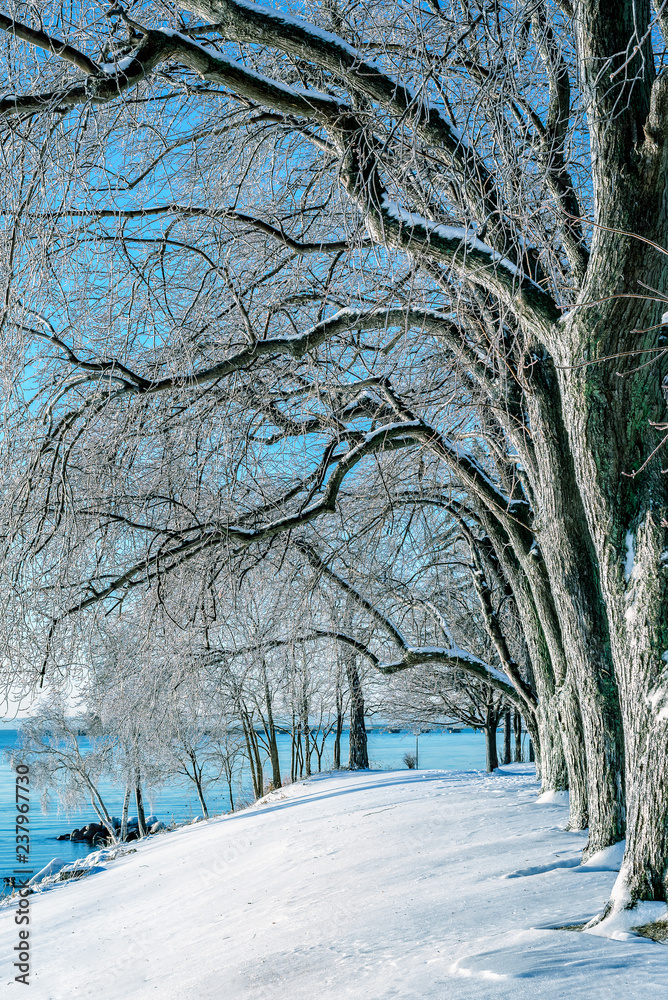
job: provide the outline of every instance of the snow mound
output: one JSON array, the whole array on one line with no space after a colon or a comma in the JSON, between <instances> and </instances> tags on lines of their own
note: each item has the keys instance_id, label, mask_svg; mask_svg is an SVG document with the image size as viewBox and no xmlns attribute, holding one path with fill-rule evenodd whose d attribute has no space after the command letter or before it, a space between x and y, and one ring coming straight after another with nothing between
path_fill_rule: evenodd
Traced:
<instances>
[{"instance_id":1,"label":"snow mound","mask_svg":"<svg viewBox=\"0 0 668 1000\"><path fill-rule=\"evenodd\" d=\"M636 941L654 944L649 938L640 936L635 933L635 928L661 921L668 921L668 908L664 902L645 902L638 903L631 909L621 909L615 910L603 920L592 926L587 925L583 928L583 932L589 935L607 938L618 941Z\"/></svg>"},{"instance_id":2,"label":"snow mound","mask_svg":"<svg viewBox=\"0 0 668 1000\"><path fill-rule=\"evenodd\" d=\"M64 860L56 857L49 862L29 880L28 885L33 886L46 879L52 877L68 866L70 862Z\"/></svg>"},{"instance_id":3,"label":"snow mound","mask_svg":"<svg viewBox=\"0 0 668 1000\"><path fill-rule=\"evenodd\" d=\"M535 804L546 805L559 805L568 806L569 802L569 794L568 790L549 790L538 796L535 800Z\"/></svg>"},{"instance_id":4,"label":"snow mound","mask_svg":"<svg viewBox=\"0 0 668 1000\"><path fill-rule=\"evenodd\" d=\"M601 850L592 855L588 860L582 863L582 868L599 871L619 871L622 865L626 843L625 839Z\"/></svg>"},{"instance_id":5,"label":"snow mound","mask_svg":"<svg viewBox=\"0 0 668 1000\"><path fill-rule=\"evenodd\" d=\"M589 1000L620 996L630 1000L643 1000L647 997L658 997L658 982L655 988L635 982L630 970L649 958L645 940L632 935L624 946L611 942L600 942L590 936L568 930L553 930L535 928L506 933L494 938L480 939L481 950L458 959L449 970L452 975L485 980L503 980L514 985L509 993L485 992L481 983L480 992L469 993L470 998L486 997L490 1000L520 998L528 1000L538 996L558 1000L576 997Z\"/></svg>"},{"instance_id":6,"label":"snow mound","mask_svg":"<svg viewBox=\"0 0 668 1000\"><path fill-rule=\"evenodd\" d=\"M527 868L517 870L505 876L507 878L516 878L542 874L560 869L573 869L580 866L580 857L562 860L543 865L534 866Z\"/></svg>"},{"instance_id":7,"label":"snow mound","mask_svg":"<svg viewBox=\"0 0 668 1000\"><path fill-rule=\"evenodd\" d=\"M29 880L28 885L42 889L56 882L60 882L102 872L106 869L98 863L103 852L101 851L84 859L68 862L58 858L53 859Z\"/></svg>"}]
</instances>

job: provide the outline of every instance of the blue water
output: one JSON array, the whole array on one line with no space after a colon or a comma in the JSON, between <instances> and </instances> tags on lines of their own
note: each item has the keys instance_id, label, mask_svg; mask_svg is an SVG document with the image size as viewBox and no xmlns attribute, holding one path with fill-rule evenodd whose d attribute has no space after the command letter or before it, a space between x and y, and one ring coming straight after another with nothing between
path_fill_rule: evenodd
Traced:
<instances>
[{"instance_id":1,"label":"blue water","mask_svg":"<svg viewBox=\"0 0 668 1000\"><path fill-rule=\"evenodd\" d=\"M26 867L36 873L55 856L70 861L83 857L93 849L87 844L68 841L56 841L56 836L99 820L90 806L65 813L53 795L45 813L41 807L41 791L30 788L30 864ZM424 768L480 770L485 768L484 734L466 730L460 733L434 732L419 735L419 767ZM5 756L4 750L15 745L17 734L16 730L0 730L0 878L24 867L15 865L15 776ZM166 823L186 821L202 814L193 782L174 781L156 789L145 789L145 814L155 814ZM415 736L409 732L395 733L373 730L369 732L368 749L370 765L374 770L404 768L403 755L415 751ZM230 806L226 785L220 780L207 785L205 796L210 816L229 811ZM99 786L106 805L112 815L121 816L123 789L104 782ZM290 737L278 736L281 772L290 773ZM242 773L240 785L235 791L235 804L250 801L250 774ZM331 736L326 743L323 758L323 771L332 767L334 740ZM348 752L347 733L342 737L341 758L346 762ZM265 779L270 778L270 769L265 766Z\"/></svg>"}]
</instances>

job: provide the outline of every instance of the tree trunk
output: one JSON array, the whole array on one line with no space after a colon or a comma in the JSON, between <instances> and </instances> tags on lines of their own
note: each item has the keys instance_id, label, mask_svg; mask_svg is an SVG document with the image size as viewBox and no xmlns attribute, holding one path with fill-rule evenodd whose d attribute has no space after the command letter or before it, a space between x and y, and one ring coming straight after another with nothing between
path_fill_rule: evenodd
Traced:
<instances>
[{"instance_id":1,"label":"tree trunk","mask_svg":"<svg viewBox=\"0 0 668 1000\"><path fill-rule=\"evenodd\" d=\"M263 795L263 770L258 747L257 735L254 730L252 717L245 708L240 708L240 714L251 774L254 798L257 799Z\"/></svg>"},{"instance_id":2,"label":"tree trunk","mask_svg":"<svg viewBox=\"0 0 668 1000\"><path fill-rule=\"evenodd\" d=\"M335 736L333 756L333 766L335 770L339 770L341 767L341 738L343 730L344 718L342 714L337 712Z\"/></svg>"},{"instance_id":3,"label":"tree trunk","mask_svg":"<svg viewBox=\"0 0 668 1000\"><path fill-rule=\"evenodd\" d=\"M589 826L589 805L590 799L586 758L586 751L579 700L572 676L569 674L562 688L558 711L558 716L563 734L568 734L563 740L569 778L569 830L586 830Z\"/></svg>"},{"instance_id":4,"label":"tree trunk","mask_svg":"<svg viewBox=\"0 0 668 1000\"><path fill-rule=\"evenodd\" d=\"M304 767L302 743L301 728L301 722L295 722L293 718L292 743L293 776L291 780L295 781L299 775L299 777L303 776Z\"/></svg>"},{"instance_id":5,"label":"tree trunk","mask_svg":"<svg viewBox=\"0 0 668 1000\"><path fill-rule=\"evenodd\" d=\"M205 800L201 778L202 778L202 768L198 768L196 760L194 756L191 756L191 761L193 769L193 777L195 782L199 800L202 808L203 816L206 820L209 817L208 810Z\"/></svg>"},{"instance_id":6,"label":"tree trunk","mask_svg":"<svg viewBox=\"0 0 668 1000\"><path fill-rule=\"evenodd\" d=\"M365 726L365 713L363 693L358 669L356 656L346 651L346 670L350 692L349 762L348 767L352 770L365 769L369 768L367 745L367 736Z\"/></svg>"},{"instance_id":7,"label":"tree trunk","mask_svg":"<svg viewBox=\"0 0 668 1000\"><path fill-rule=\"evenodd\" d=\"M309 706L307 697L305 691L302 700L302 727L304 739L304 766L306 778L311 776L311 757L312 751L310 734L309 715Z\"/></svg>"},{"instance_id":8,"label":"tree trunk","mask_svg":"<svg viewBox=\"0 0 668 1000\"><path fill-rule=\"evenodd\" d=\"M514 743L513 756L513 762L519 763L522 762L522 719L521 714L517 711L513 711L513 718Z\"/></svg>"},{"instance_id":9,"label":"tree trunk","mask_svg":"<svg viewBox=\"0 0 668 1000\"><path fill-rule=\"evenodd\" d=\"M529 714L524 718L536 752L537 775L541 778L541 790L562 790L569 787L569 779L567 761L562 731L557 713L558 697L556 696L542 698L537 708L534 721Z\"/></svg>"},{"instance_id":10,"label":"tree trunk","mask_svg":"<svg viewBox=\"0 0 668 1000\"><path fill-rule=\"evenodd\" d=\"M562 644L567 664L566 672L557 679L560 689L570 683L577 694L586 762L586 810L589 821L589 837L585 856L620 840L624 835L625 805L623 782L624 751L619 696L613 668L607 612L602 590L598 560L579 487L572 449L560 396L558 372L550 357L532 367L532 390L529 406L540 473L540 529L536 534L541 558L533 558L527 569L528 575L545 573L558 619ZM577 739L579 734L568 729L573 720L568 713L560 719L568 740ZM570 756L569 765L580 755L575 750Z\"/></svg>"},{"instance_id":11,"label":"tree trunk","mask_svg":"<svg viewBox=\"0 0 668 1000\"><path fill-rule=\"evenodd\" d=\"M575 830L589 825L588 853L620 840L624 823L624 791L619 779L623 758L618 694L613 678L605 609L601 595L596 559L579 495L560 408L553 365L535 366L531 415L542 474L540 505L542 529L535 535L541 546L533 546L528 555L521 527L510 525L507 532L490 514L483 519L494 550L513 591L532 664L538 696L535 731L531 733L543 790L573 788L571 826ZM579 703L577 711L562 706L574 697ZM586 764L586 781L582 780L583 760Z\"/></svg>"},{"instance_id":12,"label":"tree trunk","mask_svg":"<svg viewBox=\"0 0 668 1000\"><path fill-rule=\"evenodd\" d=\"M116 841L116 838L111 818L105 809L101 809L95 796L91 792L91 804L97 815L101 823L107 830L112 841Z\"/></svg>"},{"instance_id":13,"label":"tree trunk","mask_svg":"<svg viewBox=\"0 0 668 1000\"><path fill-rule=\"evenodd\" d=\"M256 798L262 797L264 793L264 778L263 765L260 753L258 738L254 728L251 728L250 734L251 736L251 744L255 759L255 773L257 782L256 791Z\"/></svg>"},{"instance_id":14,"label":"tree trunk","mask_svg":"<svg viewBox=\"0 0 668 1000\"><path fill-rule=\"evenodd\" d=\"M259 798L257 790L258 784L255 769L255 765L254 756L251 745L250 736L245 722L242 721L248 761L251 774L251 778L254 798Z\"/></svg>"},{"instance_id":15,"label":"tree trunk","mask_svg":"<svg viewBox=\"0 0 668 1000\"><path fill-rule=\"evenodd\" d=\"M282 787L276 731L273 714L273 700L267 677L266 668L263 661L263 667L265 698L267 713L267 723L265 730L267 736L269 753L272 770L272 783L274 790Z\"/></svg>"},{"instance_id":16,"label":"tree trunk","mask_svg":"<svg viewBox=\"0 0 668 1000\"><path fill-rule=\"evenodd\" d=\"M486 770L491 773L499 766L497 750L497 720L496 713L490 713L484 729L485 733L486 755Z\"/></svg>"},{"instance_id":17,"label":"tree trunk","mask_svg":"<svg viewBox=\"0 0 668 1000\"><path fill-rule=\"evenodd\" d=\"M122 809L121 822L120 839L123 843L127 838L127 824L130 798L131 794L131 787L129 781L126 785Z\"/></svg>"},{"instance_id":18,"label":"tree trunk","mask_svg":"<svg viewBox=\"0 0 668 1000\"><path fill-rule=\"evenodd\" d=\"M343 694L341 688L340 671L337 675L336 694L336 723L334 747L333 767L337 771L341 766L341 738L344 724L343 701Z\"/></svg>"},{"instance_id":19,"label":"tree trunk","mask_svg":"<svg viewBox=\"0 0 668 1000\"><path fill-rule=\"evenodd\" d=\"M291 737L291 781L294 782L297 776L297 765L296 742L297 729L296 724L296 718L293 710L292 716Z\"/></svg>"},{"instance_id":20,"label":"tree trunk","mask_svg":"<svg viewBox=\"0 0 668 1000\"><path fill-rule=\"evenodd\" d=\"M504 714L504 741L503 764L511 764L511 711L508 707Z\"/></svg>"},{"instance_id":21,"label":"tree trunk","mask_svg":"<svg viewBox=\"0 0 668 1000\"><path fill-rule=\"evenodd\" d=\"M104 825L113 841L117 841L110 815L97 789L88 776L84 773L83 777L89 789L92 806L98 816L100 822Z\"/></svg>"},{"instance_id":22,"label":"tree trunk","mask_svg":"<svg viewBox=\"0 0 668 1000\"><path fill-rule=\"evenodd\" d=\"M146 836L146 823L143 802L143 798L140 780L140 775L138 770L135 776L135 796L137 811L139 837L142 838Z\"/></svg>"}]
</instances>

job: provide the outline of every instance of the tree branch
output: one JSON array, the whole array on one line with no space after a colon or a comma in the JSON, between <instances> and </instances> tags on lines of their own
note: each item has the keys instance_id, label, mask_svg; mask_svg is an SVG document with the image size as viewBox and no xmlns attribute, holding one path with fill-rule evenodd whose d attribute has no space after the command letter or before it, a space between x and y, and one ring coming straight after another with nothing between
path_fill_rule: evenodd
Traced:
<instances>
[{"instance_id":1,"label":"tree branch","mask_svg":"<svg viewBox=\"0 0 668 1000\"><path fill-rule=\"evenodd\" d=\"M56 55L69 62L88 75L96 75L101 72L100 67L87 56L72 46L39 30L23 24L3 14L0 14L0 28L10 34L32 45L36 46Z\"/></svg>"}]
</instances>

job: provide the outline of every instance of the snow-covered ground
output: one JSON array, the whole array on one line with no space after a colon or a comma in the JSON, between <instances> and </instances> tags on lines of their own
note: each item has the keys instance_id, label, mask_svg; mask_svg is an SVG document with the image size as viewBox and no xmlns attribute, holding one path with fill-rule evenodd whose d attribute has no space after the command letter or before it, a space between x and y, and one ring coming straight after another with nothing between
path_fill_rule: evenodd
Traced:
<instances>
[{"instance_id":1,"label":"snow-covered ground","mask_svg":"<svg viewBox=\"0 0 668 1000\"><path fill-rule=\"evenodd\" d=\"M511 765L490 776L476 772L412 771L345 773L321 776L276 792L244 812L153 837L133 852L108 863L96 856L98 872L78 881L61 883L31 897L31 1000L87 997L108 1000L252 1000L308 1000L331 998L430 1000L481 998L592 1000L617 997L664 1000L668 989L668 947L639 937L617 940L553 927L584 922L602 907L615 880L615 852L585 867L577 865L586 836L564 832L568 805L559 796L537 803L537 785L529 765ZM11 984L6 996L23 995L8 958L19 939L12 909L0 909L1 982Z\"/></svg>"}]
</instances>

